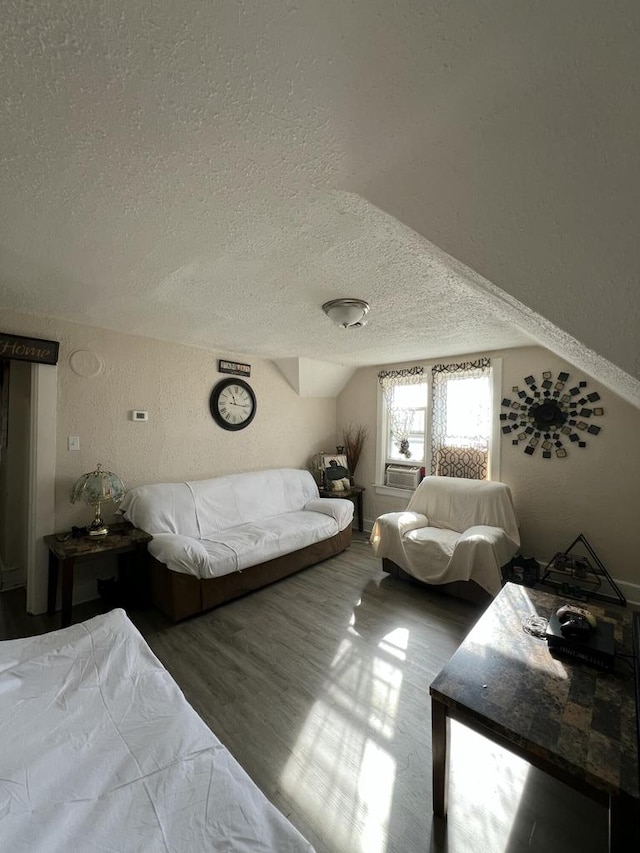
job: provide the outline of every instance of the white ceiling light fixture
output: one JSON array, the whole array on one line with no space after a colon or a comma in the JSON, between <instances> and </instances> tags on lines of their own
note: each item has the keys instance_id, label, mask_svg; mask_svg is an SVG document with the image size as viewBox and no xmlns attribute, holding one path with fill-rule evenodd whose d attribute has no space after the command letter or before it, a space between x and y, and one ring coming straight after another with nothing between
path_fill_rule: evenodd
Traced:
<instances>
[{"instance_id":1,"label":"white ceiling light fixture","mask_svg":"<svg viewBox=\"0 0 640 853\"><path fill-rule=\"evenodd\" d=\"M368 311L370 306L367 302L360 299L341 298L329 301L322 305L322 309L332 321L342 328L360 328L364 326L366 322L364 318Z\"/></svg>"}]
</instances>

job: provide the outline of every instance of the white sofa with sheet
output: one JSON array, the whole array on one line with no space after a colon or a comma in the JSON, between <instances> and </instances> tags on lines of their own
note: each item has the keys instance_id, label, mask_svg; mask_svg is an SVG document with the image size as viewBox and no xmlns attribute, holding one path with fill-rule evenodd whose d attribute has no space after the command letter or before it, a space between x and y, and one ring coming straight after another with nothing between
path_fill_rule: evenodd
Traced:
<instances>
[{"instance_id":1,"label":"white sofa with sheet","mask_svg":"<svg viewBox=\"0 0 640 853\"><path fill-rule=\"evenodd\" d=\"M154 536L147 548L152 557L152 594L154 603L171 619L176 620L202 611L290 574L339 552L350 545L353 504L348 499L320 499L316 482L308 471L297 469L277 469L237 474L197 481L140 486L128 491L120 507L120 513L133 524Z\"/></svg>"},{"instance_id":2,"label":"white sofa with sheet","mask_svg":"<svg viewBox=\"0 0 640 853\"><path fill-rule=\"evenodd\" d=\"M505 483L438 476L429 476L424 478L411 497L406 511L387 513L376 519L371 536L374 553L383 559L383 568L393 573L397 569L425 583L449 587L448 591L474 599L475 595L464 585L471 581L491 596L495 596L502 587L501 568L515 555L520 546L518 525L509 488Z\"/></svg>"}]
</instances>

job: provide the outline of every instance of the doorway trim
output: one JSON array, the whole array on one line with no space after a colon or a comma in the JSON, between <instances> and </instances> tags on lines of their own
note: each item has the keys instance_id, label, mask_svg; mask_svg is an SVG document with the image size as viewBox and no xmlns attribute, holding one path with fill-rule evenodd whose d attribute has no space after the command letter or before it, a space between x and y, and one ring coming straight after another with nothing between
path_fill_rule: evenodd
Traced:
<instances>
[{"instance_id":1,"label":"doorway trim","mask_svg":"<svg viewBox=\"0 0 640 853\"><path fill-rule=\"evenodd\" d=\"M45 613L47 607L48 565L48 551L42 538L55 530L55 490L57 399L57 366L33 363L31 373L31 419L29 485L29 517L28 524L26 610L31 614Z\"/></svg>"}]
</instances>

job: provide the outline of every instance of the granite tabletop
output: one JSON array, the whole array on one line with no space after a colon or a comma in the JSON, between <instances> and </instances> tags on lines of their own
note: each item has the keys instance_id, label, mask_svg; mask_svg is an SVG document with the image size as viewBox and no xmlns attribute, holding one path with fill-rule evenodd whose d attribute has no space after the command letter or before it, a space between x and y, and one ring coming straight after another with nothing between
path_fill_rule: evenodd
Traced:
<instances>
[{"instance_id":1,"label":"granite tabletop","mask_svg":"<svg viewBox=\"0 0 640 853\"><path fill-rule=\"evenodd\" d=\"M87 534L73 538L70 533L48 535L43 538L48 547L59 559L63 560L71 558L78 559L97 555L104 552L115 553L132 549L150 541L153 537L145 531L137 528L128 522L117 522L108 526L108 533L103 536L91 536Z\"/></svg>"},{"instance_id":2,"label":"granite tabletop","mask_svg":"<svg viewBox=\"0 0 640 853\"><path fill-rule=\"evenodd\" d=\"M551 656L546 639L528 634L523 626L529 616L538 615L547 619L563 603L573 603L563 597L508 582L431 685L431 695L453 710L457 709L525 751L552 763L565 772L609 794L625 793L635 798L640 796L635 692L632 660L621 656L632 652L631 614L625 607L591 602L586 606L598 619L613 622L617 654L614 672L604 672L573 658Z\"/></svg>"}]
</instances>

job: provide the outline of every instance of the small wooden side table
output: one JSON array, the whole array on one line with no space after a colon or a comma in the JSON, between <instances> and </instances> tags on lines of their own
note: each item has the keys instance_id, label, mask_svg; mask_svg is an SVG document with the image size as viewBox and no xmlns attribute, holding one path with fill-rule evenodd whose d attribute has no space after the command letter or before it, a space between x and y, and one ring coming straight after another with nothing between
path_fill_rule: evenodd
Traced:
<instances>
[{"instance_id":1,"label":"small wooden side table","mask_svg":"<svg viewBox=\"0 0 640 853\"><path fill-rule=\"evenodd\" d=\"M353 485L343 491L333 491L320 488L319 493L321 498L343 498L351 500L356 508L358 527L359 532L363 532L363 495L365 488L357 485Z\"/></svg>"},{"instance_id":2,"label":"small wooden side table","mask_svg":"<svg viewBox=\"0 0 640 853\"><path fill-rule=\"evenodd\" d=\"M61 541L61 537L68 534L53 534L43 537L49 551L48 588L48 612L51 616L55 611L59 570L62 572L62 594L61 627L67 627L71 622L72 599L75 563L80 561L84 562L107 555L118 555L119 574L135 568L145 561L147 543L154 537L144 531L136 528L127 521L110 525L108 534L98 537L84 535L80 537L70 537Z\"/></svg>"}]
</instances>

